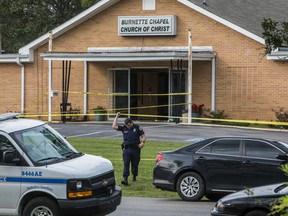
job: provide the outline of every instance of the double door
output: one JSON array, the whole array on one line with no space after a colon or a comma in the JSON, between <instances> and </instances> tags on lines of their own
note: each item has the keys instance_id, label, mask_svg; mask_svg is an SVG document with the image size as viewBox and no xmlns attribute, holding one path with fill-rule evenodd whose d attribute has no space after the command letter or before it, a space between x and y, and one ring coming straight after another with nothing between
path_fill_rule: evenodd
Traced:
<instances>
[{"instance_id":1,"label":"double door","mask_svg":"<svg viewBox=\"0 0 288 216\"><path fill-rule=\"evenodd\" d=\"M115 112L119 111L125 114L134 116L133 119L146 119L153 120L166 119L170 116L180 115L185 107L184 105L178 106L185 103L185 95L177 96L169 93L185 93L185 72L174 71L167 68L143 68L137 69L123 68L109 69L108 90L109 111L111 109L111 117L113 118Z\"/></svg>"}]
</instances>

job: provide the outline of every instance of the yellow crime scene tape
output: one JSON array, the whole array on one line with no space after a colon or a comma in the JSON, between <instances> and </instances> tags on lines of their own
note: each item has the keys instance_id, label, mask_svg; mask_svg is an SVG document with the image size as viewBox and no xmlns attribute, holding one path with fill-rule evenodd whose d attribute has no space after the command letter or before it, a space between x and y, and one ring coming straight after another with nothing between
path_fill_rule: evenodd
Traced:
<instances>
[{"instance_id":1,"label":"yellow crime scene tape","mask_svg":"<svg viewBox=\"0 0 288 216\"><path fill-rule=\"evenodd\" d=\"M219 122L232 123L239 123L268 125L283 126L288 126L288 122L269 121L249 120L230 119L228 118L223 119L223 118L206 118L191 117L192 123L184 123L187 124L195 124L194 120L198 120L202 122L219 123ZM191 93L181 92L183 93L176 93L154 94L151 93L147 94L139 94L117 93L90 92L72 91L62 91L70 94L82 94L102 96L113 96L117 97L126 96L169 96L184 96L191 95ZM80 113L75 113L67 111L66 113L56 112L50 113L52 114L46 113L24 113L19 116L21 118L38 118L51 116L52 117L64 117L62 116L70 117L93 116L95 116L95 113L86 113L88 114ZM107 109L107 113L101 113L98 115L114 116L116 112L125 112L129 110L135 110L157 108L163 107L184 106L192 103L178 103L176 104L172 104L145 106L115 109ZM133 114L121 113L121 116L139 117L143 117L147 118L156 119L155 122L159 118L188 120L189 116L166 116L162 115L140 114ZM41 101L46 100L49 93L44 93L41 97L33 102L29 107L35 106L37 104Z\"/></svg>"}]
</instances>

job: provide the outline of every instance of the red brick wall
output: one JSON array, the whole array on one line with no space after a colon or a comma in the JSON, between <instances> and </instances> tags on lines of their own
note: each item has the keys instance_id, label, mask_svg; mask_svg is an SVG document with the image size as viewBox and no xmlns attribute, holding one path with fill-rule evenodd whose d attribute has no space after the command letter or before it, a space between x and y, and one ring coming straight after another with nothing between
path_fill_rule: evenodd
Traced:
<instances>
[{"instance_id":1,"label":"red brick wall","mask_svg":"<svg viewBox=\"0 0 288 216\"><path fill-rule=\"evenodd\" d=\"M125 0L118 3L57 38L53 39L53 52L86 52L88 47L139 47L162 46L188 46L188 29L192 29L192 46L212 46L216 55L216 109L220 110L224 109L230 118L238 119L265 120L275 120L274 113L270 110L279 106L288 106L285 96L287 89L286 85L288 77L286 70L288 63L268 61L260 55L264 53L263 45L173 0L156 0L156 11L142 11L142 0ZM43 61L39 54L48 50L48 43L35 51L35 64L25 64L26 76L25 112L30 113L47 113L48 109L47 99L48 79L48 63ZM156 16L159 15L177 15L177 36L124 37L118 36L118 16ZM170 67L170 62L108 62L104 63L92 62L88 64L89 92L95 92L88 95L88 104L90 109L100 104L105 106L107 102L107 97L97 95L96 92L107 92L107 75L108 68L117 67L155 67L159 66ZM7 110L20 110L20 67L15 64L0 64L0 78L5 81L5 85L1 87L0 97L3 105L0 109L1 113ZM193 61L193 103L204 103L206 108L211 108L211 61ZM83 79L84 75L83 62L73 61L72 66L70 90L74 92L69 94L71 105L83 108ZM59 112L59 106L61 99L62 62L53 62L53 89L59 90L59 96L53 98L53 112ZM187 62L183 65L187 68Z\"/></svg>"},{"instance_id":2,"label":"red brick wall","mask_svg":"<svg viewBox=\"0 0 288 216\"><path fill-rule=\"evenodd\" d=\"M1 108L1 113L6 112L20 112L21 108L21 68L20 66L16 66L13 64L8 64L4 66L0 65L0 75L1 85L0 98L1 103L0 110Z\"/></svg>"}]
</instances>

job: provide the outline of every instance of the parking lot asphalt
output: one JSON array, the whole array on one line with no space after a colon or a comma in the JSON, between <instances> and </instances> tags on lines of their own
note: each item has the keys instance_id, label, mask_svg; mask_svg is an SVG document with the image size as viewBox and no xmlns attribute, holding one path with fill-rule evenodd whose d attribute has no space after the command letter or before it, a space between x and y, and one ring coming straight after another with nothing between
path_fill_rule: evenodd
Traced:
<instances>
[{"instance_id":1,"label":"parking lot asphalt","mask_svg":"<svg viewBox=\"0 0 288 216\"><path fill-rule=\"evenodd\" d=\"M187 142L188 143L198 141L199 139L220 136L242 136L262 138L270 139L288 143L288 130L267 128L266 129L260 128L237 127L196 123L188 124L177 124L169 122L145 122L135 121L135 124L142 126L149 140L160 141ZM76 137L89 138L93 137L102 138L109 138L122 139L122 134L112 129L112 121L95 122L91 121L85 122L76 122L56 123L52 123L51 126L63 135L67 137ZM121 118L118 124L122 124Z\"/></svg>"}]
</instances>

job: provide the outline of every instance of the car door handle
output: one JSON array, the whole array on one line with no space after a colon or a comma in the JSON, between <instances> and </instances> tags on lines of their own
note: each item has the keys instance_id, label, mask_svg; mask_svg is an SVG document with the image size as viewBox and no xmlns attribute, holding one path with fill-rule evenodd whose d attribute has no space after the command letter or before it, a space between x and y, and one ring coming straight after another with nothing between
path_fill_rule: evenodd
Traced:
<instances>
[{"instance_id":1,"label":"car door handle","mask_svg":"<svg viewBox=\"0 0 288 216\"><path fill-rule=\"evenodd\" d=\"M253 163L249 160L245 161L243 161L243 164L248 166L252 164Z\"/></svg>"},{"instance_id":2,"label":"car door handle","mask_svg":"<svg viewBox=\"0 0 288 216\"><path fill-rule=\"evenodd\" d=\"M202 156L200 156L196 158L198 159L196 160L204 161L202 160L206 160L206 158Z\"/></svg>"}]
</instances>

